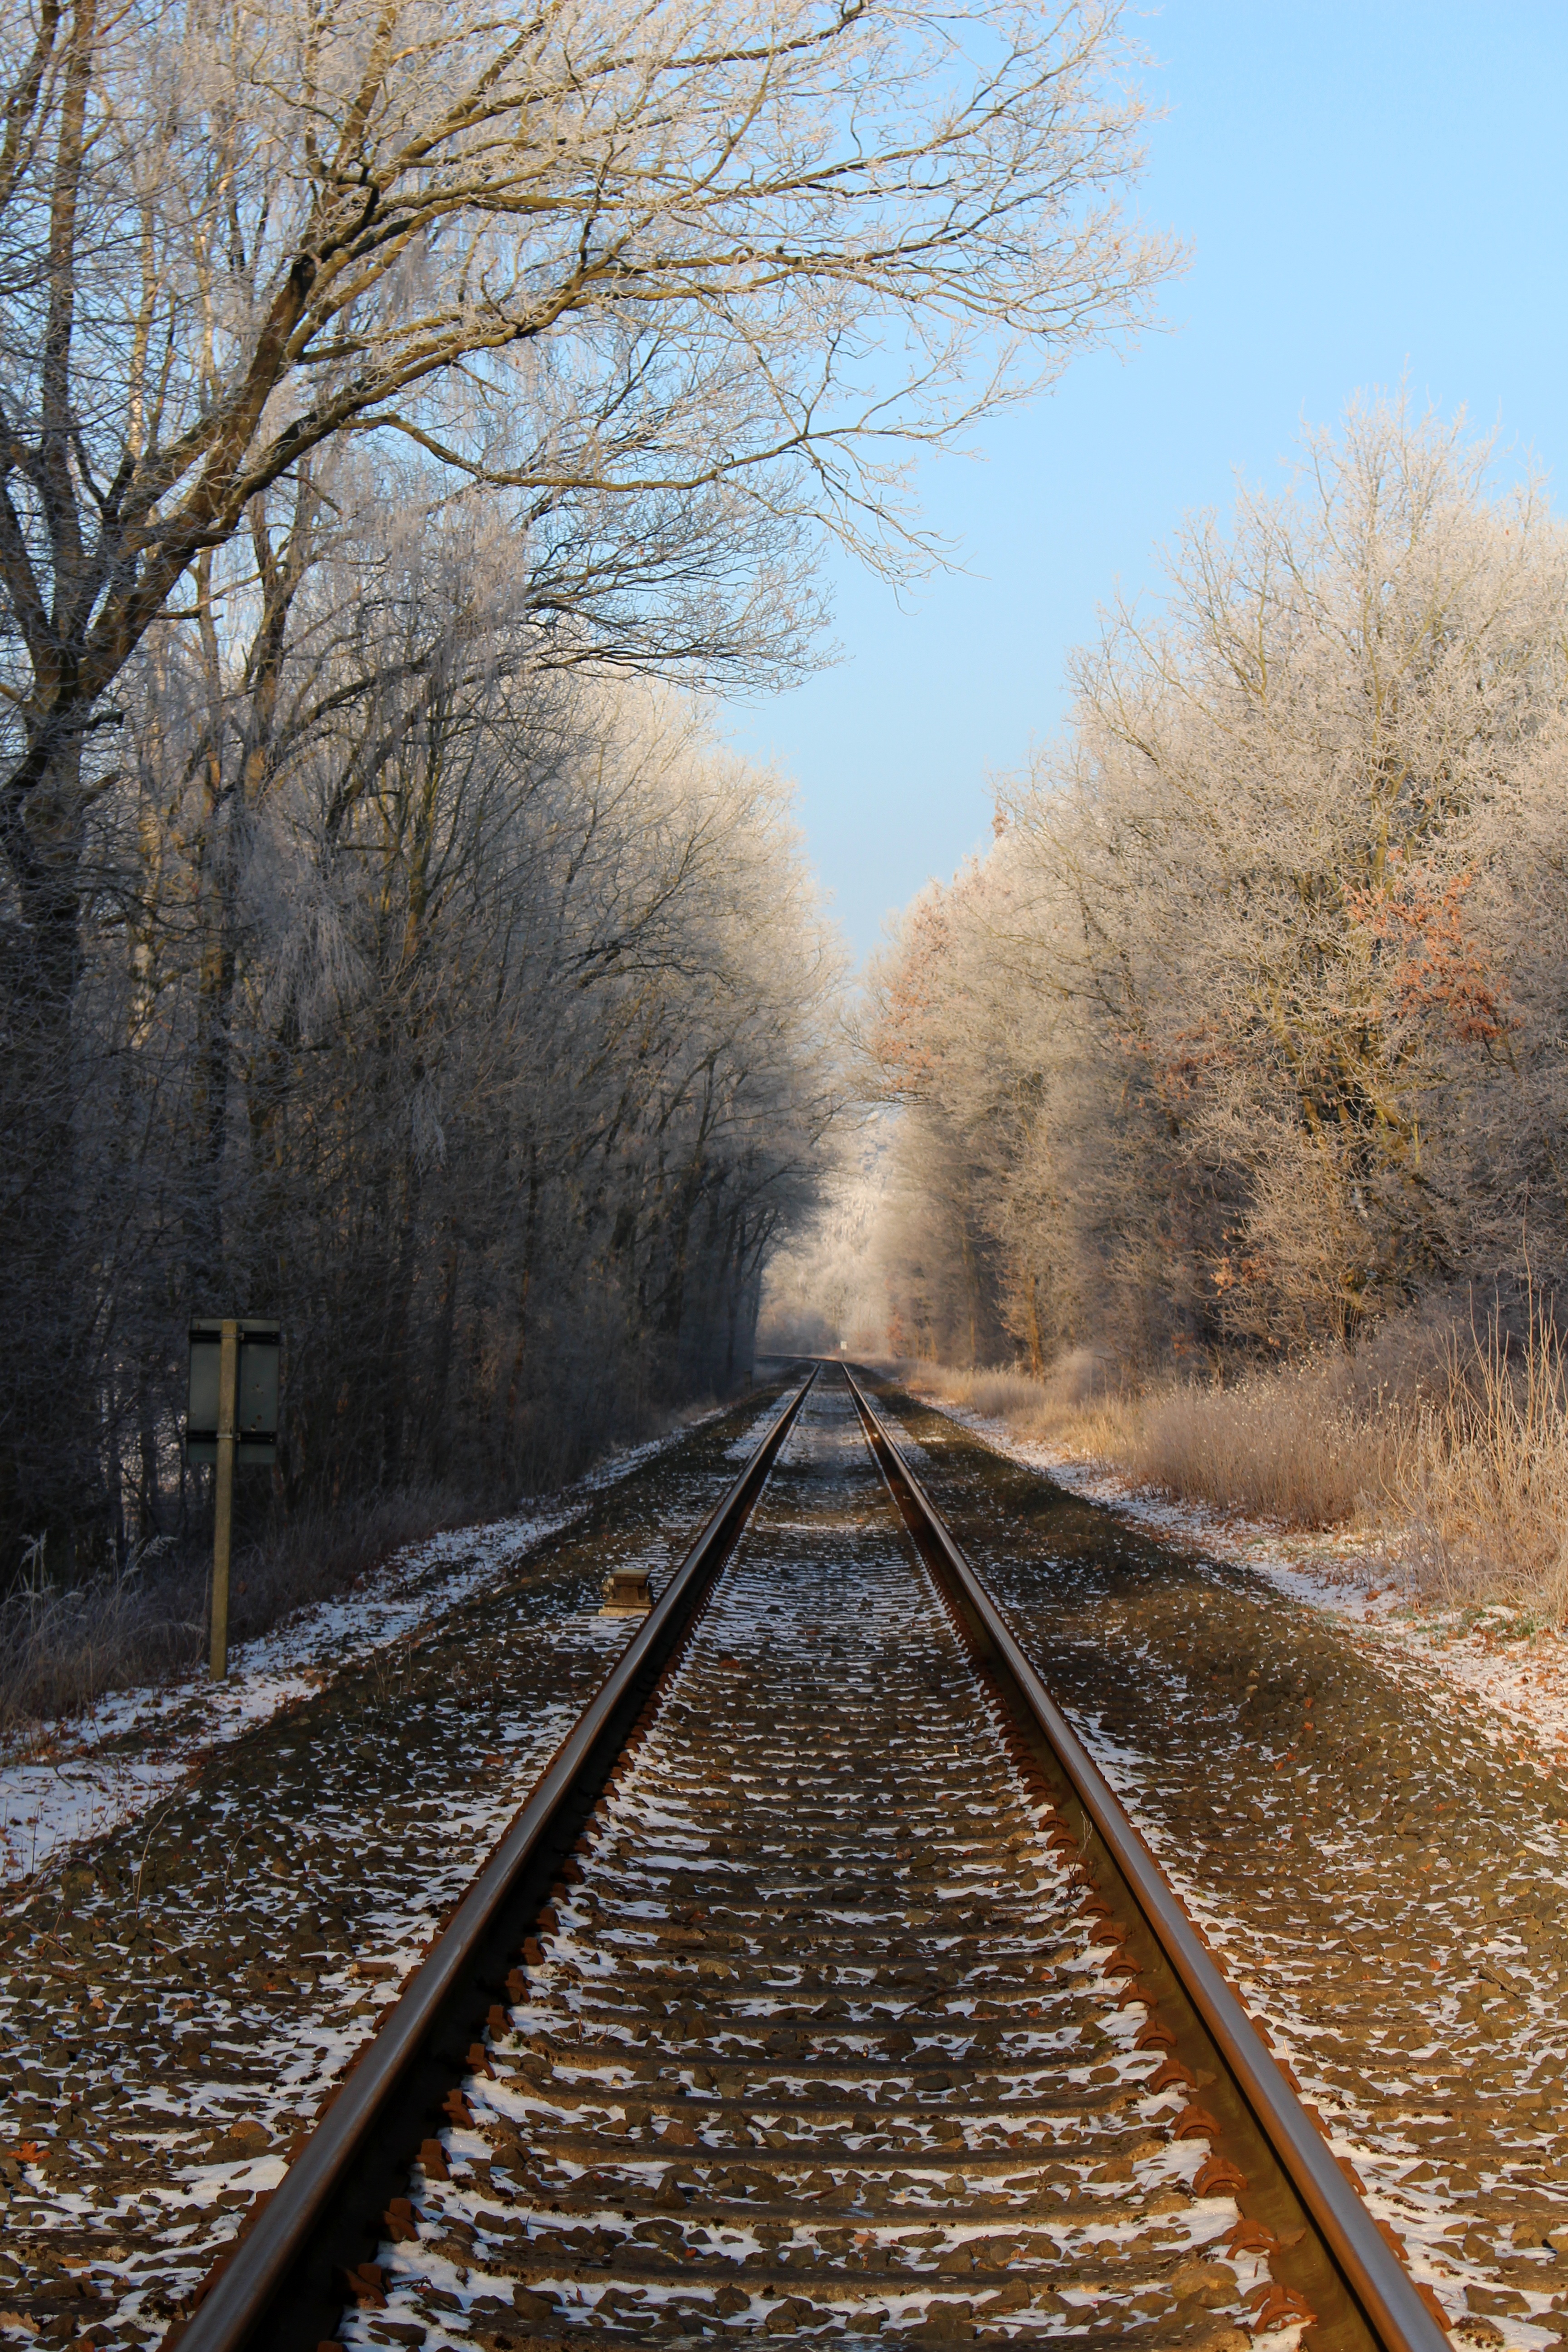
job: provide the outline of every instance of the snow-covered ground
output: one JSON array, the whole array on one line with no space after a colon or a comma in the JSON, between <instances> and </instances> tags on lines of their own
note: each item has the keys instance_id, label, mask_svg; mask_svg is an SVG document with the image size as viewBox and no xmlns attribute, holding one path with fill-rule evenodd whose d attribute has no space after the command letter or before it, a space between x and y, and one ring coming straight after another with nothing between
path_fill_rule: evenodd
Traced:
<instances>
[{"instance_id":1,"label":"snow-covered ground","mask_svg":"<svg viewBox=\"0 0 1568 2352\"><path fill-rule=\"evenodd\" d=\"M968 1428L1013 1460L1046 1473L1071 1494L1109 1507L1151 1530L1252 1570L1283 1595L1335 1617L1393 1672L1441 1677L1475 1704L1491 1738L1501 1743L1527 1737L1546 1761L1568 1764L1568 1637L1555 1628L1535 1625L1510 1607L1443 1608L1415 1593L1387 1556L1380 1537L1352 1529L1316 1535L1172 1498L1134 1485L1105 1463L1079 1460L1042 1441L1022 1438L1005 1423L911 1385L924 1404Z\"/></svg>"},{"instance_id":2,"label":"snow-covered ground","mask_svg":"<svg viewBox=\"0 0 1568 2352\"><path fill-rule=\"evenodd\" d=\"M73 1847L132 1820L184 1784L210 1752L350 1671L363 1671L368 1657L445 1616L510 1569L533 1547L582 1515L598 1494L678 1441L718 1408L661 1436L620 1452L541 1509L439 1535L406 1547L361 1578L349 1591L299 1609L266 1634L234 1649L226 1682L211 1683L203 1668L170 1683L112 1693L80 1715L27 1729L0 1747L0 1890L28 1880Z\"/></svg>"}]
</instances>

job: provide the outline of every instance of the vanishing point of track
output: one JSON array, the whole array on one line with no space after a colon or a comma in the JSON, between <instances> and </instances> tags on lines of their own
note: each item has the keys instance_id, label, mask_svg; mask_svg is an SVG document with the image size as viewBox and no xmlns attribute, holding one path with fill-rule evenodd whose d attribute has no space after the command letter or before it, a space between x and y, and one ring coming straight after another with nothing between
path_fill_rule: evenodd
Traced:
<instances>
[{"instance_id":1,"label":"vanishing point of track","mask_svg":"<svg viewBox=\"0 0 1568 2352\"><path fill-rule=\"evenodd\" d=\"M1443 2334L1100 1776L854 1379L837 1368L807 1381L780 1414L295 2160L170 2342L189 2352L465 2343L510 2347L827 2339L1230 2347L1303 2330L1311 2347L1435 2352Z\"/></svg>"}]
</instances>

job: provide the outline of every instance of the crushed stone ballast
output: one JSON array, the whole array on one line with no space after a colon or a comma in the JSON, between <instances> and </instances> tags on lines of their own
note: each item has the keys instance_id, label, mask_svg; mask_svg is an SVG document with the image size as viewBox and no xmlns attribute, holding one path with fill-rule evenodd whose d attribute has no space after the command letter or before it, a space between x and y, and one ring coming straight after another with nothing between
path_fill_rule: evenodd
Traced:
<instances>
[{"instance_id":1,"label":"crushed stone ballast","mask_svg":"<svg viewBox=\"0 0 1568 2352\"><path fill-rule=\"evenodd\" d=\"M837 1369L795 1396L629 1645L271 2199L166 2341L186 2352L395 2344L521 2346L854 2337L1242 2346L1436 2347L1439 2327L1333 2161L1132 1831L1061 1725L869 1408Z\"/></svg>"}]
</instances>

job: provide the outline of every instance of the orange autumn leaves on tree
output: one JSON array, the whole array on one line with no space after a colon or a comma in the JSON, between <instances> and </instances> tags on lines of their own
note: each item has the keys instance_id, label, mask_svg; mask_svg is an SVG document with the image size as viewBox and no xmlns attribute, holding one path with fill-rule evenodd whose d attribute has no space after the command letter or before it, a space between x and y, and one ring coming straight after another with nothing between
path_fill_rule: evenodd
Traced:
<instances>
[{"instance_id":1,"label":"orange autumn leaves on tree","mask_svg":"<svg viewBox=\"0 0 1568 2352\"><path fill-rule=\"evenodd\" d=\"M1390 884L1385 888L1352 887L1345 893L1350 920L1389 950L1383 967L1397 1014L1408 1020L1440 1014L1456 1042L1489 1047L1500 1045L1518 1024L1507 1003L1507 983L1491 974L1479 940L1467 921L1463 904L1476 879L1471 869L1441 879L1427 866L1416 866L1395 855Z\"/></svg>"}]
</instances>

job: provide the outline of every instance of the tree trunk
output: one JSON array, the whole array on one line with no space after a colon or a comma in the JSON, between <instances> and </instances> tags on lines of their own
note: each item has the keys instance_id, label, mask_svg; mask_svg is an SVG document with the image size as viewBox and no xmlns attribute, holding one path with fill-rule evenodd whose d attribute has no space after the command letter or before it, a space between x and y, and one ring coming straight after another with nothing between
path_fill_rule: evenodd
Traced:
<instances>
[{"instance_id":1,"label":"tree trunk","mask_svg":"<svg viewBox=\"0 0 1568 2352\"><path fill-rule=\"evenodd\" d=\"M0 1064L0 1118L6 1142L0 1159L0 1326L7 1333L0 1386L0 1542L7 1572L28 1538L46 1534L55 1558L78 1518L103 1507L102 1473L89 1381L93 1309L75 1233L78 1096L93 1073L78 1067L74 1014L82 966L79 926L83 826L79 740L70 740L31 801L11 863L19 918L6 957L9 1039Z\"/></svg>"}]
</instances>

